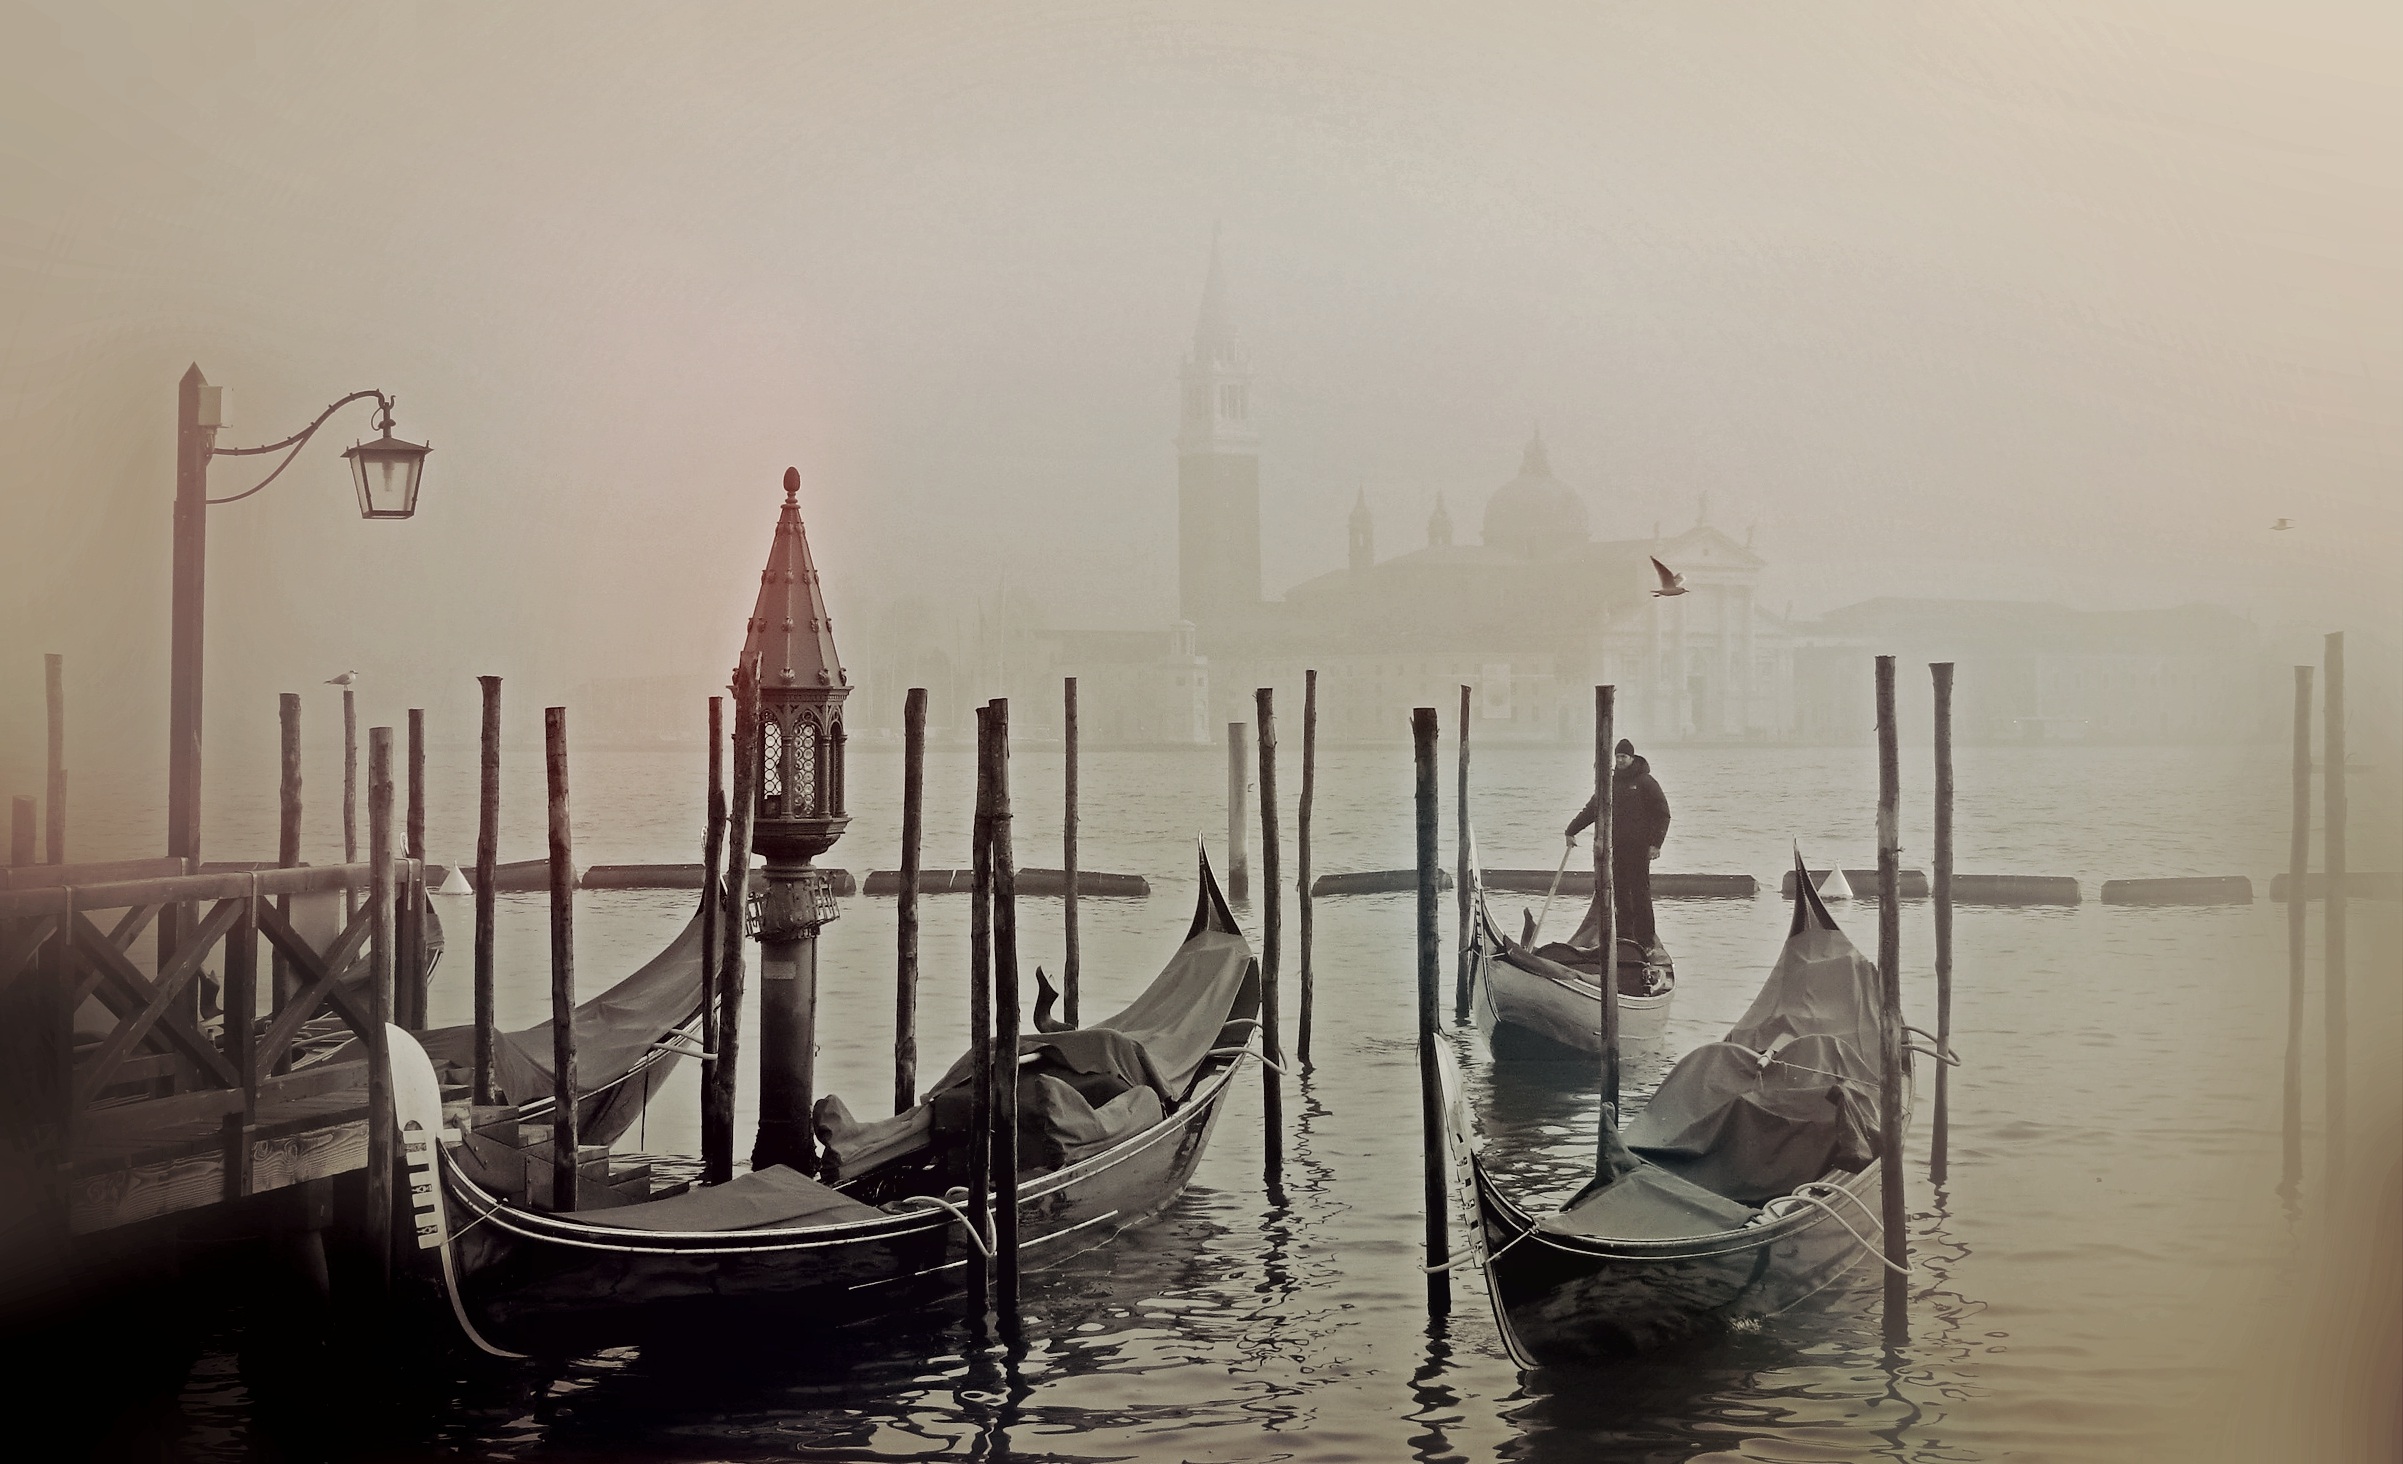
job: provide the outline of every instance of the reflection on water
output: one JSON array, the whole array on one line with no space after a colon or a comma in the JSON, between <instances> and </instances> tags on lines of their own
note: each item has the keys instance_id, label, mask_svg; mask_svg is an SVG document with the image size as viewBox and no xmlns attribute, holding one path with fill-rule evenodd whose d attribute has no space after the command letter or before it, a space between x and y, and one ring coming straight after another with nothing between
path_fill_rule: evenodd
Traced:
<instances>
[{"instance_id":1,"label":"reflection on water","mask_svg":"<svg viewBox=\"0 0 2403 1464\"><path fill-rule=\"evenodd\" d=\"M1788 1315L1604 1369L1519 1375L1506 1360L1477 1271L1456 1272L1449 1318L1424 1314L1411 898L1375 896L1317 902L1315 1067L1288 1084L1282 1193L1265 1192L1256 1075L1232 1093L1192 1189L1151 1225L1027 1280L1024 1354L979 1346L957 1314L917 1314L823 1337L797 1317L785 1334L730 1337L705 1352L625 1349L548 1367L494 1367L443 1356L425 1370L410 1450L510 1459L1088 1459L1535 1460L2143 1458L2226 1386L2228 1300L2273 1288L2295 1250L2279 1197L2283 907L1960 911L1952 1182L1932 1191L1913 1139L1913 1337L1897 1356L1882 1350L1871 1267ZM2220 752L1963 749L1962 868L2104 877L2281 867L2280 792ZM1153 898L1084 902L1086 1008L1106 1013L1148 981L1182 932L1193 893L1190 838L1224 797L1222 757L1092 751L1085 759L1085 865L1149 874ZM1834 863L1863 864L1873 836L1874 763L1858 749L1671 749L1652 758L1679 813L1665 865L1775 876L1793 836ZM1629 1101L1642 1102L1673 1057L1738 1019L1785 935L1786 907L1773 894L1755 900L1661 902L1682 981L1661 1047L1627 1062ZM1497 1163L1556 1202L1591 1174L1596 1076L1584 1062L1495 1065L1474 1033L1450 1033ZM867 1113L890 1088L892 905L858 898L825 933L821 1081ZM580 753L578 842L595 861L687 858L697 757ZM1406 750L1330 749L1320 757L1319 869L1401 866L1411 849ZM1548 866L1582 770L1578 749L1488 749L1477 762L1480 843L1495 866ZM185 1387L176 1423L183 1458L251 1458L262 1424L228 1329ZM924 902L921 1058L937 1068L964 1042L964 900ZM682 922L687 895L592 894L579 905L580 970L630 970ZM541 898L504 896L499 937L504 1022L533 1022L547 1006ZM852 770L855 824L837 854L853 868L891 867L898 764L867 751ZM967 759L944 749L929 772L929 863L965 862ZM699 1111L689 1071L662 1092L637 1139L651 1151L689 1147ZM228 845L273 842L273 768L213 816ZM1017 766L1024 847L1048 847L1054 760L1030 751ZM431 820L440 841L472 825L473 764L436 774ZM1933 1013L1926 905L1905 907L1906 1004ZM1058 902L1026 902L1020 940L1029 965L1060 948ZM2396 906L2355 903L2357 948L2391 948ZM465 1019L464 961L437 977L434 1020ZM2393 989L2356 981L2356 1022L2392 1024ZM1925 800L1906 778L1906 857L1927 849ZM339 1451L357 1431L319 1425L286 1454ZM539 800L509 808L529 853L540 849Z\"/></svg>"}]
</instances>

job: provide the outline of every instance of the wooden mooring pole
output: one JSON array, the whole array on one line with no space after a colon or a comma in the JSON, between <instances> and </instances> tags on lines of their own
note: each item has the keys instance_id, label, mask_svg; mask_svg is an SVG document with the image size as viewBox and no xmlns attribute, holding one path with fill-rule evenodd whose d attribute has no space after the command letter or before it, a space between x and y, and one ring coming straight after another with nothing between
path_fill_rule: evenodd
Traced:
<instances>
[{"instance_id":1,"label":"wooden mooring pole","mask_svg":"<svg viewBox=\"0 0 2403 1464\"><path fill-rule=\"evenodd\" d=\"M66 863L66 814L67 774L64 761L63 655L52 653L45 655L47 797L45 862L56 865Z\"/></svg>"},{"instance_id":2,"label":"wooden mooring pole","mask_svg":"<svg viewBox=\"0 0 2403 1464\"><path fill-rule=\"evenodd\" d=\"M30 865L36 862L38 845L36 799L30 795L18 795L13 799L10 862L12 866Z\"/></svg>"},{"instance_id":3,"label":"wooden mooring pole","mask_svg":"<svg viewBox=\"0 0 2403 1464\"><path fill-rule=\"evenodd\" d=\"M1952 696L1955 664L1930 663L1934 703L1934 768L1935 790L1933 872L1935 970L1937 985L1937 1047L1940 1054L1950 1054L1953 959L1953 827ZM1930 1158L1930 1182L1940 1185L1948 1181L1949 1083L1950 1063L1941 1055L1936 1060Z\"/></svg>"},{"instance_id":4,"label":"wooden mooring pole","mask_svg":"<svg viewBox=\"0 0 2403 1464\"><path fill-rule=\"evenodd\" d=\"M1601 961L1599 984L1600 1064L1599 1081L1601 1113L1597 1139L1597 1179L1607 1180L1631 1166L1618 1133L1621 1089L1620 1056L1621 1021L1617 976L1618 938L1615 881L1615 684L1595 687L1595 817L1592 838Z\"/></svg>"},{"instance_id":5,"label":"wooden mooring pole","mask_svg":"<svg viewBox=\"0 0 2403 1464\"><path fill-rule=\"evenodd\" d=\"M279 694L280 749L278 867L291 868L300 865L302 811L301 696L295 692ZM280 1016L286 1002L298 995L298 987L286 957L278 947L271 956L272 1008ZM289 924L291 896L277 897L276 912Z\"/></svg>"},{"instance_id":6,"label":"wooden mooring pole","mask_svg":"<svg viewBox=\"0 0 2403 1464\"><path fill-rule=\"evenodd\" d=\"M904 711L904 777L900 887L897 899L897 937L894 1111L898 1115L915 1106L917 1074L916 1033L919 967L918 890L922 846L927 697L925 688L912 688L906 693Z\"/></svg>"},{"instance_id":7,"label":"wooden mooring pole","mask_svg":"<svg viewBox=\"0 0 2403 1464\"><path fill-rule=\"evenodd\" d=\"M1226 891L1231 900L1247 900L1249 892L1249 865L1245 833L1245 799L1249 780L1248 775L1244 723L1231 721L1227 726L1227 849L1228 875Z\"/></svg>"},{"instance_id":8,"label":"wooden mooring pole","mask_svg":"<svg viewBox=\"0 0 2403 1464\"><path fill-rule=\"evenodd\" d=\"M1064 797L1062 839L1064 953L1062 983L1062 1018L1070 1029L1080 1025L1081 944L1079 926L1079 726L1078 679L1070 676L1063 683Z\"/></svg>"},{"instance_id":9,"label":"wooden mooring pole","mask_svg":"<svg viewBox=\"0 0 2403 1464\"><path fill-rule=\"evenodd\" d=\"M545 740L549 849L551 1011L553 1030L553 1129L552 1210L563 1213L577 1209L577 1164L578 1136L576 1049L573 1022L575 1003L574 944L574 882L565 707L545 709Z\"/></svg>"},{"instance_id":10,"label":"wooden mooring pole","mask_svg":"<svg viewBox=\"0 0 2403 1464\"><path fill-rule=\"evenodd\" d=\"M1469 787L1471 756L1470 718L1474 688L1464 683L1459 689L1459 723L1457 737L1456 842L1456 869L1455 874L1457 967L1455 985L1454 1021L1456 1025L1465 1024L1470 1016L1471 955L1469 941L1472 926L1471 825L1469 806Z\"/></svg>"},{"instance_id":11,"label":"wooden mooring pole","mask_svg":"<svg viewBox=\"0 0 2403 1464\"><path fill-rule=\"evenodd\" d=\"M972 1056L967 1212L980 1239L990 1246L993 1230L990 1197L993 1144L993 1064L991 994L992 827L994 762L991 706L976 707L976 785L972 825L970 941L970 1049ZM972 1245L966 1259L966 1317L972 1334L981 1337L986 1326L991 1278L989 1258Z\"/></svg>"},{"instance_id":12,"label":"wooden mooring pole","mask_svg":"<svg viewBox=\"0 0 2403 1464\"><path fill-rule=\"evenodd\" d=\"M1314 999L1313 951L1314 917L1311 856L1311 825L1315 786L1315 755L1317 712L1317 670L1306 670L1303 727L1302 777L1297 810L1297 918L1299 985L1297 1056L1305 1070L1310 1066Z\"/></svg>"},{"instance_id":13,"label":"wooden mooring pole","mask_svg":"<svg viewBox=\"0 0 2403 1464\"><path fill-rule=\"evenodd\" d=\"M2287 1032L2283 1070L2282 1191L2290 1203L2298 1196L2302 1177L2302 1050L2306 979L2306 882L2308 877L2311 812L2311 742L2313 666L2295 665L2291 776L2292 794L2287 917L2288 957Z\"/></svg>"},{"instance_id":14,"label":"wooden mooring pole","mask_svg":"<svg viewBox=\"0 0 2403 1464\"><path fill-rule=\"evenodd\" d=\"M1895 657L1879 656L1874 663L1879 772L1877 823L1879 884L1878 965L1883 1013L1880 1032L1881 1208L1884 1257L1884 1340L1890 1349L1908 1343L1908 1243L1904 1161L1904 1038L1901 1008L1899 860L1899 763L1895 707Z\"/></svg>"},{"instance_id":15,"label":"wooden mooring pole","mask_svg":"<svg viewBox=\"0 0 2403 1464\"><path fill-rule=\"evenodd\" d=\"M1024 1343L1019 1301L1020 1281L1018 1194L1018 1102L1017 1059L1021 1021L1018 978L1012 812L1009 778L1009 704L1006 698L993 700L990 727L993 795L990 825L993 911L994 1028L991 1065L993 1083L991 1107L992 1165L995 1190L993 1236L995 1255L994 1304L1003 1343L1014 1350Z\"/></svg>"},{"instance_id":16,"label":"wooden mooring pole","mask_svg":"<svg viewBox=\"0 0 2403 1464\"><path fill-rule=\"evenodd\" d=\"M2323 728L2324 874L2326 889L2323 913L2326 1124L2325 1144L2329 1194L2332 1199L2342 1190L2347 1148L2347 820L2344 633L2335 631L2324 638ZM2300 904L2302 889L2289 889L2290 900Z\"/></svg>"},{"instance_id":17,"label":"wooden mooring pole","mask_svg":"<svg viewBox=\"0 0 2403 1464\"><path fill-rule=\"evenodd\" d=\"M423 708L409 708L406 714L406 768L404 852L416 873L404 878L399 916L401 965L396 997L398 1024L411 1031L422 1030L426 1024L423 863L425 856L425 748Z\"/></svg>"},{"instance_id":18,"label":"wooden mooring pole","mask_svg":"<svg viewBox=\"0 0 2403 1464\"><path fill-rule=\"evenodd\" d=\"M732 1179L734 1122L744 970L744 948L752 824L756 809L760 758L759 697L755 667L737 667L733 680L734 723L726 847L720 897L718 987L718 1036L714 1080L702 1093L704 1181L715 1185Z\"/></svg>"},{"instance_id":19,"label":"wooden mooring pole","mask_svg":"<svg viewBox=\"0 0 2403 1464\"><path fill-rule=\"evenodd\" d=\"M365 1175L367 1240L379 1295L390 1286L396 1166L398 1153L387 1029L392 1014L395 958L392 739L389 726L370 729L369 779L371 951L368 1012L368 1151Z\"/></svg>"},{"instance_id":20,"label":"wooden mooring pole","mask_svg":"<svg viewBox=\"0 0 2403 1464\"><path fill-rule=\"evenodd\" d=\"M347 864L358 860L356 823L357 817L357 729L355 695L349 686L342 686L344 743L343 824L344 859ZM345 890L346 920L354 913L354 896Z\"/></svg>"},{"instance_id":21,"label":"wooden mooring pole","mask_svg":"<svg viewBox=\"0 0 2403 1464\"><path fill-rule=\"evenodd\" d=\"M501 677L486 674L478 677L481 695L481 725L478 833L474 887L473 990L474 1055L473 1060L473 1102L478 1105L494 1104L493 1076L497 1035L495 996L494 949L497 892L495 888L499 832L501 709Z\"/></svg>"},{"instance_id":22,"label":"wooden mooring pole","mask_svg":"<svg viewBox=\"0 0 2403 1464\"><path fill-rule=\"evenodd\" d=\"M724 783L724 750L723 697L708 697L706 709L706 787L704 804L703 889L700 914L702 951L700 1000L701 1030L700 1088L704 1096L714 1088L717 1073L720 1015L717 1007L720 954L719 930L722 918L720 871L725 840L727 811Z\"/></svg>"},{"instance_id":23,"label":"wooden mooring pole","mask_svg":"<svg viewBox=\"0 0 2403 1464\"><path fill-rule=\"evenodd\" d=\"M1416 1031L1420 1074L1422 1128L1424 1247L1429 1315L1446 1316L1450 1309L1447 1172L1442 1093L1435 1049L1440 1012L1441 943L1438 874L1440 867L1437 757L1439 729L1436 709L1422 706L1412 713L1417 894L1416 904L1417 970Z\"/></svg>"},{"instance_id":24,"label":"wooden mooring pole","mask_svg":"<svg viewBox=\"0 0 2403 1464\"><path fill-rule=\"evenodd\" d=\"M1281 1196L1282 1138L1283 1129L1279 985L1281 954L1281 896L1279 839L1276 818L1276 738L1272 687L1255 691L1259 780L1262 885L1260 982L1264 1132L1264 1178L1272 1199Z\"/></svg>"}]
</instances>

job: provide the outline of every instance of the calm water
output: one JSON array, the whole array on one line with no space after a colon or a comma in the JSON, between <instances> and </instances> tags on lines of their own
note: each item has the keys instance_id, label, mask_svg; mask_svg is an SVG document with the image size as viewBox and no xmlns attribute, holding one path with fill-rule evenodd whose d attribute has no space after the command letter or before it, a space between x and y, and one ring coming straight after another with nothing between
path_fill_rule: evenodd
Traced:
<instances>
[{"instance_id":1,"label":"calm water","mask_svg":"<svg viewBox=\"0 0 2403 1464\"><path fill-rule=\"evenodd\" d=\"M1906 1354L1884 1358L1868 1276L1804 1311L1673 1354L1584 1374L1520 1376L1501 1349L1478 1274L1461 1273L1450 1318L1430 1323L1417 1264L1419 1191L1409 899L1395 895L1318 902L1316 1069L1291 1089L1284 1204L1263 1193L1257 1084L1232 1101L1190 1192L1155 1225L1031 1282L1027 1357L965 1356L949 1318L907 1320L851 1340L847 1369L779 1353L698 1358L620 1351L540 1370L464 1371L441 1392L424 1448L506 1459L1853 1459L2146 1458L2177 1448L2231 1392L2247 1320L2295 1284L2316 1188L2291 1213L2277 1195L2285 908L2266 902L2266 877L2284 862L2282 758L2254 751L2062 749L1962 751L1958 865L1963 871L2071 874L2094 896L2109 876L2250 873L2265 899L2249 908L1960 911L1952 1183L1925 1183L1925 1116L1913 1137L1914 1329ZM1151 899L1084 903L1086 1009L1105 1013L1148 981L1179 938L1191 906L1193 836L1223 830L1222 753L1089 752L1083 864L1151 876ZM1796 837L1816 863L1873 864L1874 759L1868 749L1671 750L1652 755L1677 819L1661 868L1777 876ZM697 858L698 754L593 750L576 755L578 856L585 863ZM892 906L851 900L823 945L823 1081L868 1114L890 1090ZM1752 901L1662 902L1661 925L1683 976L1668 1052L1720 1033L1748 1002L1782 938L1787 907L1772 894ZM1410 863L1409 754L1398 749L1333 749L1321 761L1316 864L1321 873ZM1548 865L1586 773L1576 750L1479 751L1473 802L1490 866ZM1592 1100L1569 1081L1495 1075L1478 1036L1453 1035L1480 1107L1521 1168L1568 1192L1592 1149ZM581 897L578 958L588 992L636 966L683 921L687 896L636 891ZM922 1065L938 1070L964 1041L965 898L925 903ZM250 1457L249 1408L228 1341L187 1385L180 1427L191 1458ZM896 861L899 759L871 750L854 756L855 825L832 860L860 870ZM546 1006L542 898L502 896L503 1022L532 1023ZM272 768L235 760L213 770L212 854L270 847ZM1020 862L1057 864L1058 750L1028 746L1016 758ZM967 757L947 749L929 767L928 863L966 863ZM438 751L431 842L436 860L470 855L473 753ZM2395 868L2392 774L2355 779L2356 868ZM512 749L505 858L540 854L539 754ZM699 1109L688 1071L627 1141L658 1152L694 1146ZM1917 904L1904 913L1911 1019L1934 1025L1930 916ZM2395 1051L2397 982L2355 976L2362 1048ZM437 976L436 1022L467 1020L465 900L446 906L454 953ZM311 749L311 858L338 855L337 767ZM1929 774L1926 749L1906 749L1905 865L1926 865ZM2356 972L2396 946L2396 905L2354 902ZM1026 901L1023 958L1057 967L1059 902ZM78 854L144 853L152 831L102 817ZM1289 868L1299 740L1289 732L1282 785ZM2316 980L2308 1119L2319 1116ZM1870 946L1871 906L1837 917Z\"/></svg>"}]
</instances>

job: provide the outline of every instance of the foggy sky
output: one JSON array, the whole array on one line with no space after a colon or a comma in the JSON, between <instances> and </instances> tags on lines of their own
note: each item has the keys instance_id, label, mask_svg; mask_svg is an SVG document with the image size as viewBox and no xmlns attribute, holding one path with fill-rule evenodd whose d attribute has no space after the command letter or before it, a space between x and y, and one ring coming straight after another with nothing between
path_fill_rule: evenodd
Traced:
<instances>
[{"instance_id":1,"label":"foggy sky","mask_svg":"<svg viewBox=\"0 0 2403 1464\"><path fill-rule=\"evenodd\" d=\"M842 636L912 595L964 615L1006 575L1065 624L1164 624L1174 609L1175 382L1215 224L1254 366L1269 593L1342 563L1345 509L1365 488L1384 555L1417 547L1438 491L1467 537L1537 421L1606 538L1712 520L1768 557L1762 603L1807 615L1881 593L2060 600L2093 608L2219 601L2274 627L2391 629L2403 502L2397 490L2399 28L2392 5L2159 3L1516 7L1499 16L1400 5L143 6L0 4L0 773L29 790L39 761L39 653L68 654L78 735L162 764L174 385L188 361L233 390L232 446L282 438L348 390L394 392L402 435L434 443L415 522L359 522L338 451L372 431L354 405L264 495L210 512L209 735L272 739L273 693L361 667L376 721L411 703L465 708L476 672L510 675L526 708L594 675L716 671L730 662L790 463ZM247 488L255 460L219 461L212 491Z\"/></svg>"}]
</instances>

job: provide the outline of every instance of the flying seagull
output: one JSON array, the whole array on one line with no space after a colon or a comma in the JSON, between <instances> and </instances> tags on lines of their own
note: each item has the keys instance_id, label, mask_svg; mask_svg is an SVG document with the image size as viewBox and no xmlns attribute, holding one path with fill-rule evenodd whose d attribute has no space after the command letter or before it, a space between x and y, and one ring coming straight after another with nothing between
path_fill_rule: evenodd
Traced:
<instances>
[{"instance_id":1,"label":"flying seagull","mask_svg":"<svg viewBox=\"0 0 2403 1464\"><path fill-rule=\"evenodd\" d=\"M1658 575L1660 586L1652 592L1654 596L1659 597L1682 595L1688 593L1682 582L1682 575L1673 572L1655 557L1650 560Z\"/></svg>"},{"instance_id":2,"label":"flying seagull","mask_svg":"<svg viewBox=\"0 0 2403 1464\"><path fill-rule=\"evenodd\" d=\"M2280 517L2271 527L2273 531L2281 531L2291 529L2293 525L2291 519Z\"/></svg>"},{"instance_id":3,"label":"flying seagull","mask_svg":"<svg viewBox=\"0 0 2403 1464\"><path fill-rule=\"evenodd\" d=\"M325 684L337 686L347 689L353 684L358 673L354 670L346 670L335 677L329 678Z\"/></svg>"}]
</instances>

